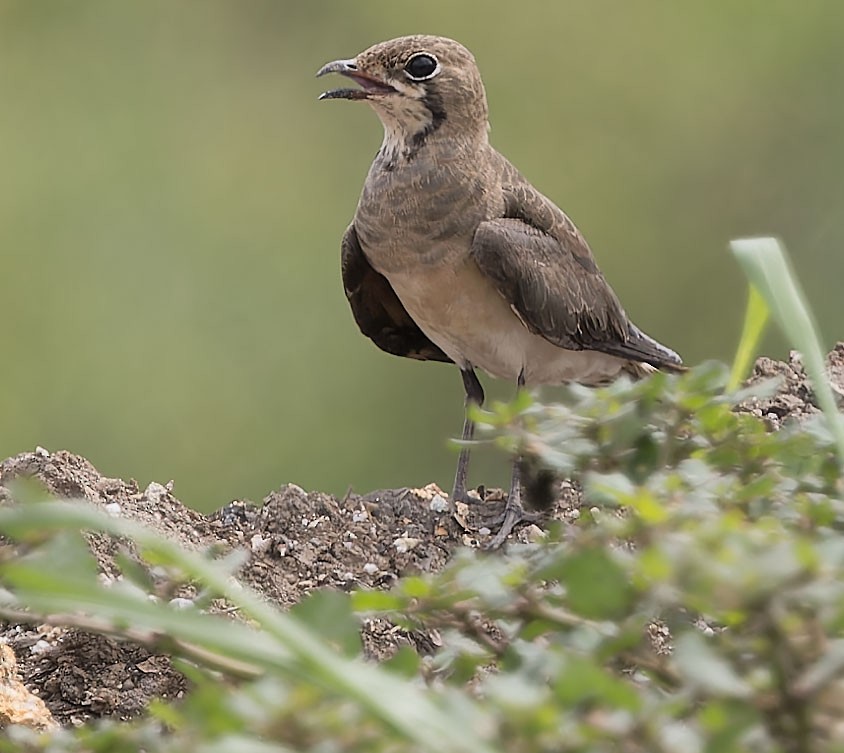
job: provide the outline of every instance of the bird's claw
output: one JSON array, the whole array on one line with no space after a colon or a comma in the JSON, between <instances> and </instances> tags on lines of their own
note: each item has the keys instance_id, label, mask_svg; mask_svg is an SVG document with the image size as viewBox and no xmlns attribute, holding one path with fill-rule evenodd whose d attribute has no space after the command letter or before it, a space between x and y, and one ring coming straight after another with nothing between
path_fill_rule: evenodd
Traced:
<instances>
[{"instance_id":1,"label":"bird's claw","mask_svg":"<svg viewBox=\"0 0 844 753\"><path fill-rule=\"evenodd\" d=\"M512 505L508 501L503 513L500 517L500 526L496 534L488 543L484 548L488 550L494 550L499 548L514 530L517 525L521 523L531 523L535 522L541 518L541 513L526 511L518 501Z\"/></svg>"},{"instance_id":2,"label":"bird's claw","mask_svg":"<svg viewBox=\"0 0 844 753\"><path fill-rule=\"evenodd\" d=\"M487 496L484 490L479 488L479 495L459 491L452 494L453 504L461 503L467 505L472 510L472 523L470 527L462 517L454 516L464 529L478 530L484 528L498 531L485 548L497 550L520 523L533 523L542 518L542 513L525 511L521 503L521 494L510 494L503 500L497 491Z\"/></svg>"}]
</instances>

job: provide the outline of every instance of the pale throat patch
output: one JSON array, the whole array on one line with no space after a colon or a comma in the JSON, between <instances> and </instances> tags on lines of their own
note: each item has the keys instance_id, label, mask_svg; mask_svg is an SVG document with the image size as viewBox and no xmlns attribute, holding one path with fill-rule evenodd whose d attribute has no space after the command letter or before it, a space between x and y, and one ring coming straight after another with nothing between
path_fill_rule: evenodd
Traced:
<instances>
[{"instance_id":1,"label":"pale throat patch","mask_svg":"<svg viewBox=\"0 0 844 753\"><path fill-rule=\"evenodd\" d=\"M381 148L380 153L388 162L395 162L400 158L407 155L413 151L412 139L417 135L429 129L433 121L433 117L431 112L421 99L402 97L397 102L386 99L371 103L384 127L384 137Z\"/></svg>"}]
</instances>

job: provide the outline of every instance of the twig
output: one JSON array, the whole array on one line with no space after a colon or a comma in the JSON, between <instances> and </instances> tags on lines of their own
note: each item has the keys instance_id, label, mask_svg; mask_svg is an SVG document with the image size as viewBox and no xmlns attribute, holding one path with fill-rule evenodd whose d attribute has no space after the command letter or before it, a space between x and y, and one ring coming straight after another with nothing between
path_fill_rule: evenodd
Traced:
<instances>
[{"instance_id":1,"label":"twig","mask_svg":"<svg viewBox=\"0 0 844 753\"><path fill-rule=\"evenodd\" d=\"M153 630L146 630L130 627L118 627L104 620L81 614L41 614L0 606L0 618L11 623L36 624L45 624L55 627L74 628L89 632L108 636L121 641L128 641L141 645L152 653L177 654L209 668L238 679L249 680L259 677L264 673L259 667L232 659L196 645Z\"/></svg>"}]
</instances>

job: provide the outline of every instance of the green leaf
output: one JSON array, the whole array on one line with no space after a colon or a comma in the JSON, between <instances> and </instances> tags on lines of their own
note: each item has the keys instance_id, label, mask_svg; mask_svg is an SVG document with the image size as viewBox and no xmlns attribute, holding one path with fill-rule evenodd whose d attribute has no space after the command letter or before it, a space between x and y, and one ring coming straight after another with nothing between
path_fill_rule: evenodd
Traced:
<instances>
[{"instance_id":1,"label":"green leaf","mask_svg":"<svg viewBox=\"0 0 844 753\"><path fill-rule=\"evenodd\" d=\"M760 729L760 713L747 704L739 704L732 700L713 700L700 707L700 721L705 734L706 745L704 749L705 753L745 753L748 749L747 738L750 731L758 733Z\"/></svg>"},{"instance_id":2,"label":"green leaf","mask_svg":"<svg viewBox=\"0 0 844 753\"><path fill-rule=\"evenodd\" d=\"M592 619L611 619L624 615L630 607L634 593L627 574L609 555L605 550L595 548L582 551L565 558L560 569L559 577L566 589L567 602L572 609L582 616Z\"/></svg>"},{"instance_id":3,"label":"green leaf","mask_svg":"<svg viewBox=\"0 0 844 753\"><path fill-rule=\"evenodd\" d=\"M411 576L403 579L401 583L401 590L404 595L411 598L424 598L430 595L431 589L431 585L429 581L417 576Z\"/></svg>"},{"instance_id":4,"label":"green leaf","mask_svg":"<svg viewBox=\"0 0 844 753\"><path fill-rule=\"evenodd\" d=\"M484 683L482 692L503 706L518 709L529 709L544 703L548 694L548 689L523 673L502 673L489 676Z\"/></svg>"},{"instance_id":5,"label":"green leaf","mask_svg":"<svg viewBox=\"0 0 844 753\"><path fill-rule=\"evenodd\" d=\"M382 667L398 675L409 679L415 677L418 673L421 662L421 658L417 651L408 646L401 646L397 652L387 660L381 663Z\"/></svg>"},{"instance_id":6,"label":"green leaf","mask_svg":"<svg viewBox=\"0 0 844 753\"><path fill-rule=\"evenodd\" d=\"M240 753L294 753L294 749L271 742L258 740L250 736L240 734L238 735L229 735L210 743L206 743L202 746L201 753L229 753L233 751Z\"/></svg>"},{"instance_id":7,"label":"green leaf","mask_svg":"<svg viewBox=\"0 0 844 753\"><path fill-rule=\"evenodd\" d=\"M8 491L9 497L17 504L37 504L49 500L54 500L55 496L51 493L44 482L39 477L22 475L4 481L3 484Z\"/></svg>"},{"instance_id":8,"label":"green leaf","mask_svg":"<svg viewBox=\"0 0 844 753\"><path fill-rule=\"evenodd\" d=\"M733 363L727 388L731 392L737 389L748 374L754 359L769 316L769 311L764 299L755 286L751 283L748 287L748 298L743 328L738 348Z\"/></svg>"},{"instance_id":9,"label":"green leaf","mask_svg":"<svg viewBox=\"0 0 844 753\"><path fill-rule=\"evenodd\" d=\"M834 679L841 678L844 673L844 639L831 641L820 658L807 668L805 672L798 678L794 685L794 692L800 696L807 697L814 694L827 685Z\"/></svg>"},{"instance_id":10,"label":"green leaf","mask_svg":"<svg viewBox=\"0 0 844 753\"><path fill-rule=\"evenodd\" d=\"M355 591L350 594L352 609L356 612L387 612L397 610L401 608L405 605L405 600L393 593L383 591L371 590L362 590L360 591Z\"/></svg>"},{"instance_id":11,"label":"green leaf","mask_svg":"<svg viewBox=\"0 0 844 753\"><path fill-rule=\"evenodd\" d=\"M640 706L641 702L634 689L624 681L614 676L589 658L572 655L567 658L565 665L553 684L554 693L564 706L570 708L597 701L611 707L634 710Z\"/></svg>"},{"instance_id":12,"label":"green leaf","mask_svg":"<svg viewBox=\"0 0 844 753\"><path fill-rule=\"evenodd\" d=\"M685 677L691 683L707 693L734 698L748 698L752 696L752 688L735 671L730 665L698 631L688 631L676 638L673 657L676 667Z\"/></svg>"},{"instance_id":13,"label":"green leaf","mask_svg":"<svg viewBox=\"0 0 844 753\"><path fill-rule=\"evenodd\" d=\"M635 493L635 485L628 477L621 473L588 473L584 479L584 490L591 504L607 506L624 506Z\"/></svg>"},{"instance_id":14,"label":"green leaf","mask_svg":"<svg viewBox=\"0 0 844 753\"><path fill-rule=\"evenodd\" d=\"M335 590L322 589L310 593L290 609L290 614L298 619L315 634L344 655L350 658L361 654L360 623L353 613L349 595Z\"/></svg>"}]
</instances>

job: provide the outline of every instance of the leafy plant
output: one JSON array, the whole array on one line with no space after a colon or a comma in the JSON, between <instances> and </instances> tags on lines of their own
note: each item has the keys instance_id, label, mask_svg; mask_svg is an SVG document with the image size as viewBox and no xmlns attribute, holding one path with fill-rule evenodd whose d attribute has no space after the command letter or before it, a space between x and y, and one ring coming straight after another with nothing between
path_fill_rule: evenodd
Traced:
<instances>
[{"instance_id":1,"label":"leafy plant","mask_svg":"<svg viewBox=\"0 0 844 753\"><path fill-rule=\"evenodd\" d=\"M173 654L192 685L183 702L153 704L148 717L125 725L106 721L47 737L16 729L0 741L0 751L375 751L447 751L691 753L844 751L844 504L836 413L772 431L741 407L749 392L728 389L727 368L709 362L679 376L662 375L594 390L573 386L562 404L542 405L525 398L480 415L486 434L510 453L523 454L527 490L544 503L553 478L571 478L582 484L584 506L570 509L535 542L495 553L458 549L448 567L437 575L404 577L389 591L315 594L286 615L233 580L242 559L185 552L154 533L81 504L49 501L0 508L0 531L8 540L0 559L0 614L4 619L59 623L102 632ZM190 580L202 589L205 610L176 610L152 597L162 590L131 557L122 557L123 577L109 586L102 584L80 531L97 531L134 542L142 559L173 587ZM378 617L430 638L440 649L426 656L405 648L380 666L362 661L358 630L360 620ZM759 295L785 306L783 287L759 277ZM237 611L237 618L210 613L223 604ZM741 352L752 352L752 326Z\"/></svg>"}]
</instances>

